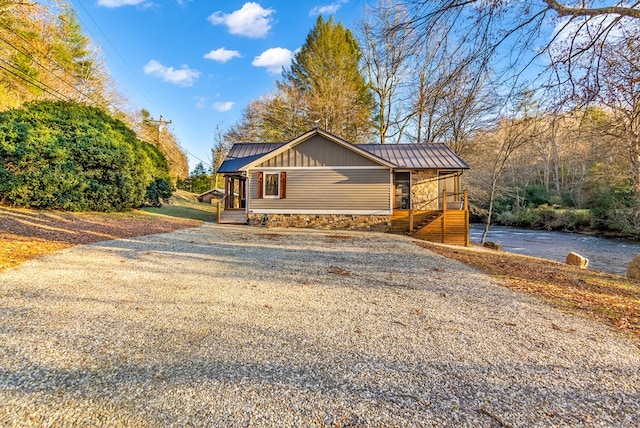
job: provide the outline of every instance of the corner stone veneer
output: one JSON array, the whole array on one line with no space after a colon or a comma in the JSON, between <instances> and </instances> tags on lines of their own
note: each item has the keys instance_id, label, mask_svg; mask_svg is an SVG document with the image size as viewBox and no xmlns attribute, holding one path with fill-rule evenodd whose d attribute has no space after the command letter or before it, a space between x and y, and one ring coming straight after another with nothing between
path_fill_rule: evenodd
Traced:
<instances>
[{"instance_id":1,"label":"corner stone veneer","mask_svg":"<svg viewBox=\"0 0 640 428\"><path fill-rule=\"evenodd\" d=\"M298 214L268 214L268 219L265 226L270 227L287 227L304 228L327 229L358 230L371 230L381 232L386 232L390 230L390 216L384 215L334 215L330 214L314 215L310 214L306 215ZM248 216L248 224L253 225L262 225L264 214L249 213Z\"/></svg>"},{"instance_id":2,"label":"corner stone veneer","mask_svg":"<svg viewBox=\"0 0 640 428\"><path fill-rule=\"evenodd\" d=\"M432 210L438 210L438 194L439 192L437 171L427 170L424 171L417 171L411 174L412 180L411 190L412 194L411 195L414 207L419 207L419 209Z\"/></svg>"}]
</instances>

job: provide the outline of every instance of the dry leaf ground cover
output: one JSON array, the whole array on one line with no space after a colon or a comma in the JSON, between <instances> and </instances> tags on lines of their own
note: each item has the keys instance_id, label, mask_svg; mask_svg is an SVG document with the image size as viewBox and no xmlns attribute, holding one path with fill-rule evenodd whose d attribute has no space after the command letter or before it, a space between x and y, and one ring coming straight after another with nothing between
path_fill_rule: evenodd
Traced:
<instances>
[{"instance_id":1,"label":"dry leaf ground cover","mask_svg":"<svg viewBox=\"0 0 640 428\"><path fill-rule=\"evenodd\" d=\"M16 208L0 207L0 271L47 253L75 245L168 232L176 230L201 225L203 220L212 221L215 217L215 206L196 203L190 194L178 191L170 204L159 208L152 208L124 213L78 213L32 210Z\"/></svg>"},{"instance_id":2,"label":"dry leaf ground cover","mask_svg":"<svg viewBox=\"0 0 640 428\"><path fill-rule=\"evenodd\" d=\"M34 257L74 245L167 232L183 228L198 226L202 222L195 220L166 217L147 213L143 211L134 211L130 213L64 213L7 208L0 208L0 270L14 266Z\"/></svg>"},{"instance_id":3,"label":"dry leaf ground cover","mask_svg":"<svg viewBox=\"0 0 640 428\"><path fill-rule=\"evenodd\" d=\"M591 271L584 271L552 261L507 253L490 251L479 248L466 248L420 243L424 247L442 255L465 262L501 279L505 286L524 292L540 296L560 308L598 319L640 340L640 284L620 276ZM17 265L31 258L74 245L167 232L200 225L204 219L211 221L215 218L215 206L195 203L189 195L183 192L177 194L172 204L158 209L138 210L128 213L65 213L0 207L0 271Z\"/></svg>"},{"instance_id":4,"label":"dry leaf ground cover","mask_svg":"<svg viewBox=\"0 0 640 428\"><path fill-rule=\"evenodd\" d=\"M539 296L561 309L595 318L629 334L636 339L640 339L640 282L630 280L622 276L595 271L583 270L554 261L504 252L491 251L480 247L463 248L421 242L420 245L444 256L455 259L476 267L502 280L503 284L509 288Z\"/></svg>"}]
</instances>

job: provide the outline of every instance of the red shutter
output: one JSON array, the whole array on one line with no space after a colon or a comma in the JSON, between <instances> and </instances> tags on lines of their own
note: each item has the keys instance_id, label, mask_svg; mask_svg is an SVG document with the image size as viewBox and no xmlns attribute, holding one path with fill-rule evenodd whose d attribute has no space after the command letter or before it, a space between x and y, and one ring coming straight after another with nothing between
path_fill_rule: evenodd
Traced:
<instances>
[{"instance_id":1,"label":"red shutter","mask_svg":"<svg viewBox=\"0 0 640 428\"><path fill-rule=\"evenodd\" d=\"M262 172L258 172L257 175L257 198L259 199L263 198L264 184L263 182L264 178L264 173Z\"/></svg>"},{"instance_id":2,"label":"red shutter","mask_svg":"<svg viewBox=\"0 0 640 428\"><path fill-rule=\"evenodd\" d=\"M280 190L279 188L280 194L280 199L285 199L286 197L286 172L282 171L281 173L280 171Z\"/></svg>"}]
</instances>

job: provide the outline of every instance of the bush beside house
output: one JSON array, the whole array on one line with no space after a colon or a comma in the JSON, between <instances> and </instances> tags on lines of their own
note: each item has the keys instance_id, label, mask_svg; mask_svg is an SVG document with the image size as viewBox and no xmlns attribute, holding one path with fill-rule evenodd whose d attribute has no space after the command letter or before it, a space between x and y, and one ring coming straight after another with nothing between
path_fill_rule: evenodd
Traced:
<instances>
[{"instance_id":1,"label":"bush beside house","mask_svg":"<svg viewBox=\"0 0 640 428\"><path fill-rule=\"evenodd\" d=\"M75 211L123 211L143 205L150 184L158 184L158 179L168 180L166 160L157 148L138 139L133 131L122 122L101 109L77 103L44 101L27 104L24 108L0 112L0 202L6 205Z\"/></svg>"}]
</instances>

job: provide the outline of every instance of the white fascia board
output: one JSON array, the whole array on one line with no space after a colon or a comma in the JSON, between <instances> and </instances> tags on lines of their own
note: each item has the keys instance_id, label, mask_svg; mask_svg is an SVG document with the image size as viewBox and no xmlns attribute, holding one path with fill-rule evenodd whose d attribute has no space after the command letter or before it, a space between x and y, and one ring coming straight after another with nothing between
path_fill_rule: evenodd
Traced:
<instances>
[{"instance_id":1,"label":"white fascia board","mask_svg":"<svg viewBox=\"0 0 640 428\"><path fill-rule=\"evenodd\" d=\"M275 214L306 215L391 215L393 211L389 210L316 210L294 209L252 209L248 211L251 214Z\"/></svg>"},{"instance_id":2,"label":"white fascia board","mask_svg":"<svg viewBox=\"0 0 640 428\"><path fill-rule=\"evenodd\" d=\"M305 170L329 170L333 171L346 170L390 170L385 166L378 165L374 166L330 166L308 167L267 167L255 168L251 171L282 171Z\"/></svg>"}]
</instances>

